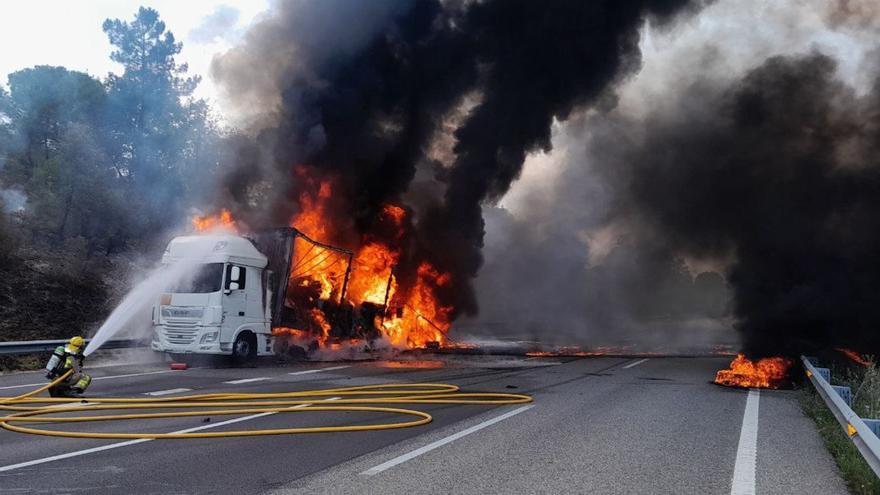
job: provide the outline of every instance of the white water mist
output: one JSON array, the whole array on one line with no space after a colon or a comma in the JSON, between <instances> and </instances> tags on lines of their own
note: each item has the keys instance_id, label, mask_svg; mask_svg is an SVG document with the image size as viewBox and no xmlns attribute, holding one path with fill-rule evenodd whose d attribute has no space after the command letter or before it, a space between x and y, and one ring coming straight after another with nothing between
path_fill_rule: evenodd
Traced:
<instances>
[{"instance_id":1,"label":"white water mist","mask_svg":"<svg viewBox=\"0 0 880 495\"><path fill-rule=\"evenodd\" d=\"M83 353L87 356L101 347L108 340L119 333L124 329L134 324L133 320L138 317L144 318L148 310L157 303L161 293L193 276L200 263L191 260L182 260L156 268L142 281L129 291L92 338Z\"/></svg>"}]
</instances>

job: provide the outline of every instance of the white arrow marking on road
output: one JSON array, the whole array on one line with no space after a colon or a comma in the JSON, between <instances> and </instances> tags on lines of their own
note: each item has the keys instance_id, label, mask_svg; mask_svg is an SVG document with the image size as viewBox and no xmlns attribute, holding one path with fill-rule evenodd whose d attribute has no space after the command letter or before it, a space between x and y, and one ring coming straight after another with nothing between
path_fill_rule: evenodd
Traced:
<instances>
[{"instance_id":1,"label":"white arrow marking on road","mask_svg":"<svg viewBox=\"0 0 880 495\"><path fill-rule=\"evenodd\" d=\"M759 401L760 393L758 389L750 389L747 397L741 430L730 495L755 495L756 488L757 440L759 417Z\"/></svg>"},{"instance_id":2,"label":"white arrow marking on road","mask_svg":"<svg viewBox=\"0 0 880 495\"><path fill-rule=\"evenodd\" d=\"M361 475L372 476L433 450L445 445L465 436L526 411L534 406L534 404L520 407L501 415L483 422L459 432L400 456L360 473Z\"/></svg>"}]
</instances>

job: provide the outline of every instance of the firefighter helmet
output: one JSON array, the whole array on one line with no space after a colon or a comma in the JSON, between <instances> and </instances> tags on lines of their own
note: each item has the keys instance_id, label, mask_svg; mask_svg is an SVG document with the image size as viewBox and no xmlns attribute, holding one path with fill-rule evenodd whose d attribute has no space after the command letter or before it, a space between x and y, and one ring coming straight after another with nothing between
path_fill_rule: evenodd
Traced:
<instances>
[{"instance_id":1,"label":"firefighter helmet","mask_svg":"<svg viewBox=\"0 0 880 495\"><path fill-rule=\"evenodd\" d=\"M76 348L77 350L82 347L84 343L84 339L80 336L74 336L68 341L69 346Z\"/></svg>"}]
</instances>

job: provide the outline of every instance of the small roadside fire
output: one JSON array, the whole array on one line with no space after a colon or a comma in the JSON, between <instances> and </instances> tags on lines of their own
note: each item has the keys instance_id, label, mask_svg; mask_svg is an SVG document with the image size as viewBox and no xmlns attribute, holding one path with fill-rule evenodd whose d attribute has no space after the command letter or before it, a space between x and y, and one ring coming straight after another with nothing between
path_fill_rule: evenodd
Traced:
<instances>
[{"instance_id":1,"label":"small roadside fire","mask_svg":"<svg viewBox=\"0 0 880 495\"><path fill-rule=\"evenodd\" d=\"M715 380L716 384L733 387L752 388L779 388L789 377L788 371L792 364L791 360L781 357L762 358L756 361L750 360L740 353L732 362L729 369L717 371Z\"/></svg>"}]
</instances>

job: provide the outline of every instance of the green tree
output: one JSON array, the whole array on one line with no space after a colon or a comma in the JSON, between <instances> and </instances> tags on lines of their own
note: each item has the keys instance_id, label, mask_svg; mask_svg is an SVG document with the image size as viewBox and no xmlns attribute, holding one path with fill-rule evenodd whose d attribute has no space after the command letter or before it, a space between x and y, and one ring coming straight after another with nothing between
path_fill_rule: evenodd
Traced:
<instances>
[{"instance_id":1,"label":"green tree","mask_svg":"<svg viewBox=\"0 0 880 495\"><path fill-rule=\"evenodd\" d=\"M26 211L15 215L30 241L45 241L55 245L75 241L87 254L116 252L142 242L148 242L185 220L185 210L207 191L218 162L221 136L206 103L191 96L200 78L187 76L187 66L174 60L182 46L166 28L155 9L141 8L132 22L108 20L102 26L114 48L111 57L125 68L121 76L110 74L104 83L88 75L61 67L39 66L10 74L8 92L0 87L0 187L23 191L28 198Z\"/></svg>"},{"instance_id":2,"label":"green tree","mask_svg":"<svg viewBox=\"0 0 880 495\"><path fill-rule=\"evenodd\" d=\"M84 73L68 70L62 67L37 66L15 72L9 75L10 92L1 110L6 114L9 124L16 135L17 150L25 154L25 159L32 163L40 157L48 160L57 150L59 136L70 123L80 122L95 126L100 122L106 93L101 82Z\"/></svg>"},{"instance_id":3,"label":"green tree","mask_svg":"<svg viewBox=\"0 0 880 495\"><path fill-rule=\"evenodd\" d=\"M2 170L6 153L9 151L12 141L13 129L10 116L11 110L11 101L8 92L2 87L0 87L0 170Z\"/></svg>"},{"instance_id":4,"label":"green tree","mask_svg":"<svg viewBox=\"0 0 880 495\"><path fill-rule=\"evenodd\" d=\"M84 204L80 199L106 196L114 188L112 183L94 184L88 192L83 191L81 182L107 176L110 165L99 143L89 143L97 151L87 158L70 152L71 142L82 138L83 132L96 136L101 134L106 96L102 83L86 74L59 67L39 66L15 72L9 76L10 92L3 97L2 110L10 139L3 150L3 166L0 172L0 187L12 187L22 190L29 198L27 211L23 215L24 225L37 240L63 241L71 235L81 235L78 229L70 227L70 216L78 216Z\"/></svg>"},{"instance_id":5,"label":"green tree","mask_svg":"<svg viewBox=\"0 0 880 495\"><path fill-rule=\"evenodd\" d=\"M144 209L139 221L140 228L151 230L178 222L182 214L188 185L194 182L191 175L207 164L203 161L204 142L215 135L208 118L205 102L191 97L200 77L187 77L187 64L177 64L175 58L183 47L160 19L157 10L141 7L132 22L106 19L103 28L114 48L110 58L123 65L124 71L121 76L110 75L107 82L111 101L109 118L112 123L110 135L115 142L113 159L121 177L131 182Z\"/></svg>"},{"instance_id":6,"label":"green tree","mask_svg":"<svg viewBox=\"0 0 880 495\"><path fill-rule=\"evenodd\" d=\"M5 212L2 198L0 198L0 267L7 265L11 261L13 253L17 244L17 239L13 232L11 224Z\"/></svg>"}]
</instances>

